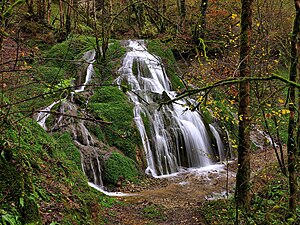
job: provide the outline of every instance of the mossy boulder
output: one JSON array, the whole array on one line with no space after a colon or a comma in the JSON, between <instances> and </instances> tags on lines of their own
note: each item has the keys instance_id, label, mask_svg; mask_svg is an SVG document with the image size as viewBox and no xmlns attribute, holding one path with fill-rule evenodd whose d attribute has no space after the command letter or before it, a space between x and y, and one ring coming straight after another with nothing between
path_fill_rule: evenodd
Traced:
<instances>
[{"instance_id":1,"label":"mossy boulder","mask_svg":"<svg viewBox=\"0 0 300 225\"><path fill-rule=\"evenodd\" d=\"M111 154L107 161L105 162L104 167L104 173L105 171L104 179L106 182L114 185L118 185L118 182L121 182L127 180L131 181L135 181L136 180L138 175L138 171L137 169L134 161L118 152L115 151L111 153Z\"/></svg>"},{"instance_id":2,"label":"mossy boulder","mask_svg":"<svg viewBox=\"0 0 300 225\"><path fill-rule=\"evenodd\" d=\"M122 151L125 155L134 160L135 160L136 156L136 146L140 144L140 137L133 120L133 105L128 102L128 97L121 91L117 87L111 86L97 88L89 103L90 109L94 117L98 118L102 118L104 120L113 123L102 127L102 129L98 128L91 129L95 132L94 134L101 140L105 140L109 145L117 148Z\"/></svg>"}]
</instances>

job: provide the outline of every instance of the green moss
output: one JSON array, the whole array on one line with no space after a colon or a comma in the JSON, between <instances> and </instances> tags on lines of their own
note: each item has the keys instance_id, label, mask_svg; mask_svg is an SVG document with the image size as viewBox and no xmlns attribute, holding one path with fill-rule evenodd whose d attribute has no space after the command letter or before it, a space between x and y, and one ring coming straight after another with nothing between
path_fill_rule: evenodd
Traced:
<instances>
[{"instance_id":1,"label":"green moss","mask_svg":"<svg viewBox=\"0 0 300 225\"><path fill-rule=\"evenodd\" d=\"M121 67L121 59L127 50L123 47L122 47L119 41L111 40L109 44L109 48L107 49L106 56L106 60L104 61L97 60L96 64L95 62L94 64L94 68L96 72L96 77L99 78L95 81L98 82L105 82L109 84L111 84L116 77L118 76L116 72L115 71L119 68Z\"/></svg>"},{"instance_id":2,"label":"green moss","mask_svg":"<svg viewBox=\"0 0 300 225\"><path fill-rule=\"evenodd\" d=\"M0 218L8 218L15 220L15 224L38 224L56 222L59 224L99 224L101 220L101 216L98 212L97 216L93 210L96 208L100 211L102 201L104 197L93 189L88 187L87 183L87 179L81 170L80 163L80 153L74 145L69 133L55 134L53 138L46 132L33 120L29 118L23 119L16 124L11 122L11 118L7 118L7 122L2 125L1 130L4 135L1 136L0 149L6 148L0 151L0 200ZM22 118L22 114L15 114L13 121ZM47 222L40 217L47 214Z\"/></svg>"},{"instance_id":3,"label":"green moss","mask_svg":"<svg viewBox=\"0 0 300 225\"><path fill-rule=\"evenodd\" d=\"M97 136L101 138L106 140L110 146L115 146L120 150L127 156L135 160L135 151L136 147L140 142L140 138L136 128L133 122L133 105L130 104L127 99L127 96L116 87L110 86L105 87L97 88L94 94L89 103L89 107L96 118L101 118L107 121L111 122L113 124L107 125L100 130L95 128L94 131L96 131Z\"/></svg>"},{"instance_id":4,"label":"green moss","mask_svg":"<svg viewBox=\"0 0 300 225\"><path fill-rule=\"evenodd\" d=\"M53 136L56 140L61 151L53 151L51 155L62 158L65 160L68 160L70 163L74 163L79 169L81 165L80 154L80 152L78 148L74 145L73 140L70 134L71 133L65 132L63 133L55 133Z\"/></svg>"},{"instance_id":5,"label":"green moss","mask_svg":"<svg viewBox=\"0 0 300 225\"><path fill-rule=\"evenodd\" d=\"M144 216L150 219L154 219L158 221L165 221L166 219L166 218L163 214L164 208L160 206L156 205L149 205L143 208L143 212Z\"/></svg>"},{"instance_id":6,"label":"green moss","mask_svg":"<svg viewBox=\"0 0 300 225\"><path fill-rule=\"evenodd\" d=\"M117 152L113 152L105 163L104 168L105 174L104 179L109 183L116 185L119 180L122 179L133 181L135 181L138 175L138 171L135 165L134 161L121 154Z\"/></svg>"},{"instance_id":7,"label":"green moss","mask_svg":"<svg viewBox=\"0 0 300 225\"><path fill-rule=\"evenodd\" d=\"M44 59L41 64L40 60L34 64L34 68L37 68L39 75L43 77L43 81L48 83L55 84L59 83L61 79L73 77L76 75L76 64L77 64L76 60L80 60L84 52L85 52L95 47L95 38L91 37L83 36L72 36L65 41L57 44L48 50L43 52L43 57Z\"/></svg>"}]
</instances>

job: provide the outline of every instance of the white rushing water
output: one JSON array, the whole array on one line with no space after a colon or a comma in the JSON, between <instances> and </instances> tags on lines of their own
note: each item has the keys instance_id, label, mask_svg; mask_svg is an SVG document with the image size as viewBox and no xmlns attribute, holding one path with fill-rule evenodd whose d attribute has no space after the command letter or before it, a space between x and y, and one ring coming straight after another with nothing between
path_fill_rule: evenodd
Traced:
<instances>
[{"instance_id":1,"label":"white rushing water","mask_svg":"<svg viewBox=\"0 0 300 225\"><path fill-rule=\"evenodd\" d=\"M122 66L119 71L120 75L116 81L119 86L126 82L132 91L128 93L129 97L134 104L134 119L141 136L147 160L148 166L146 172L151 174L156 177L162 175L172 174L177 172L184 168L196 168L208 166L214 163L214 155L211 140L199 113L188 109L187 104L184 100L180 100L175 103L162 106L159 111L157 101L163 101L174 98L176 93L171 90L170 82L162 65L160 58L149 53L146 48L144 41L129 41L127 48L129 49L123 61ZM150 128L145 128L143 118L147 117L148 124L150 124ZM220 152L223 148L218 140Z\"/></svg>"},{"instance_id":2,"label":"white rushing water","mask_svg":"<svg viewBox=\"0 0 300 225\"><path fill-rule=\"evenodd\" d=\"M37 116L36 120L41 127L45 130L47 130L46 123L46 119L50 116L50 112L53 107L61 101L56 101L54 102L50 105L41 110L40 111L37 115Z\"/></svg>"},{"instance_id":3,"label":"white rushing water","mask_svg":"<svg viewBox=\"0 0 300 225\"><path fill-rule=\"evenodd\" d=\"M85 52L83 56L83 60L87 63L88 63L88 66L86 72L85 80L84 84L79 87L79 88L74 91L76 93L82 92L84 91L86 86L90 81L95 72L94 71L93 62L94 64L96 53L95 49L92 49L92 50Z\"/></svg>"},{"instance_id":4,"label":"white rushing water","mask_svg":"<svg viewBox=\"0 0 300 225\"><path fill-rule=\"evenodd\" d=\"M71 92L71 95L73 95L75 91L75 93L83 92L85 89L86 85L90 82L91 78L94 73L93 62L94 64L96 53L95 49L85 52L82 58L88 65L86 72L85 81L83 85L79 86L80 87L73 92ZM47 128L45 124L46 123L46 119L50 116L50 112L51 108L62 101L60 100L54 102L50 105L41 110L42 111L37 114L37 118L36 120L44 130L47 130Z\"/></svg>"},{"instance_id":5,"label":"white rushing water","mask_svg":"<svg viewBox=\"0 0 300 225\"><path fill-rule=\"evenodd\" d=\"M215 127L210 124L209 125L210 129L216 139L217 143L219 158L220 161L226 160L226 158L224 150L224 145L222 141L221 137L217 131Z\"/></svg>"}]
</instances>

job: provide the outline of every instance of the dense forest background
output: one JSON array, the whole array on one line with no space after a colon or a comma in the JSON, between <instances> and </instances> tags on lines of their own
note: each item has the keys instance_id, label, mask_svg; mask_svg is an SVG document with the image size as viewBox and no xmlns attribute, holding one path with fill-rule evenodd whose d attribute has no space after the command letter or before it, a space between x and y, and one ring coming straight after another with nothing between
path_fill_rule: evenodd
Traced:
<instances>
[{"instance_id":1,"label":"dense forest background","mask_svg":"<svg viewBox=\"0 0 300 225\"><path fill-rule=\"evenodd\" d=\"M228 133L229 141L238 156L236 165L233 169L237 174L235 194L227 198L207 202L203 201L185 209L189 219L189 210L201 220L196 222L182 222L162 206L148 203L136 208L148 224L189 224L298 224L300 215L299 172L300 119L299 114L299 66L300 2L288 0L231 0L227 1L207 0L198 1L180 0L143 1L119 0L78 1L74 0L1 0L0 5L0 73L1 77L0 126L0 206L0 224L116 224L121 205L126 203L101 194L87 185L89 179L82 173L79 146L74 143L72 134L64 129L43 130L34 119L41 109L57 100L66 99L76 86L82 84L83 79L80 67L83 53L92 49L96 49L95 76L85 92L73 96L80 112L76 115L69 111L60 112L55 106L51 111L52 119L45 124L51 128L57 115L66 113L72 123L85 122L97 139L97 144L103 163L105 184L113 189L117 187L148 182L143 172L146 167L140 138L133 122L132 106L124 93L129 90L124 86L122 92L116 85L112 85L126 50L122 45L122 40L135 39L146 39L149 52L161 57L174 88L178 93L178 98L159 103L164 105L188 96L199 101L192 109L199 109L207 121L216 120ZM263 169L253 172L250 165L257 155L263 151L276 153L274 159ZM133 212L128 204L122 212L124 216ZM261 131L270 138L266 140L258 136ZM136 224L128 221L123 224Z\"/></svg>"}]
</instances>

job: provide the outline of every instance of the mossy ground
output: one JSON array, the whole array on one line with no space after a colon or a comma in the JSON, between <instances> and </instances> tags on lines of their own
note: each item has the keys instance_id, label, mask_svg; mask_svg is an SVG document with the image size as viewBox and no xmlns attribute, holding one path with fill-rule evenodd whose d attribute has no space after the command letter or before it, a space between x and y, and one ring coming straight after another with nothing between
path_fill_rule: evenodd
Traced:
<instances>
[{"instance_id":1,"label":"mossy ground","mask_svg":"<svg viewBox=\"0 0 300 225\"><path fill-rule=\"evenodd\" d=\"M1 211L0 212L3 224L49 224L53 222L61 224L98 224L102 221L101 214L101 201L107 198L87 185L87 179L81 171L79 150L72 144L68 133L52 137L45 132L36 122L31 119L24 119L14 125L14 120L19 117L14 116L14 118L7 118L7 121L1 130L3 134L1 141L0 171L1 175L0 186ZM12 219L15 223L7 222L8 218ZM98 213L93 213L95 209Z\"/></svg>"}]
</instances>

